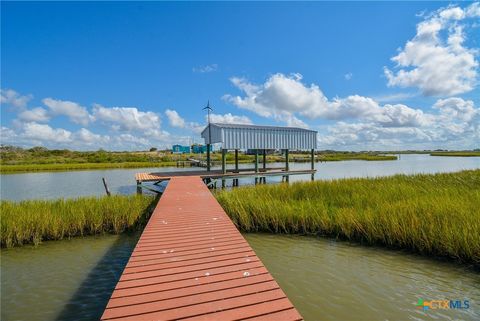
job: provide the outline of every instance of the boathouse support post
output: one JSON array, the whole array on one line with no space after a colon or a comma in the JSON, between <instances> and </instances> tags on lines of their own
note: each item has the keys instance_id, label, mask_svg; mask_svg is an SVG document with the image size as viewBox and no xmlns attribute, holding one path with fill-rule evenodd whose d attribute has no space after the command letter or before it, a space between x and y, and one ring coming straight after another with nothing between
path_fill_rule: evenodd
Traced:
<instances>
[{"instance_id":1,"label":"boathouse support post","mask_svg":"<svg viewBox=\"0 0 480 321\"><path fill-rule=\"evenodd\" d=\"M226 149L222 149L222 174L226 174L226 154L227 150ZM225 180L222 176L222 188L225 188Z\"/></svg>"},{"instance_id":2,"label":"boathouse support post","mask_svg":"<svg viewBox=\"0 0 480 321\"><path fill-rule=\"evenodd\" d=\"M207 171L210 171L211 169L211 158L210 154L211 144L207 144Z\"/></svg>"},{"instance_id":3,"label":"boathouse support post","mask_svg":"<svg viewBox=\"0 0 480 321\"><path fill-rule=\"evenodd\" d=\"M311 169L312 171L315 170L315 150L313 149L311 149ZM311 180L314 181L314 173L312 172L311 176Z\"/></svg>"},{"instance_id":4,"label":"boathouse support post","mask_svg":"<svg viewBox=\"0 0 480 321\"><path fill-rule=\"evenodd\" d=\"M288 182L289 182L289 174L288 176L289 168L289 149L286 149L285 152L285 170L287 173L287 175L285 177L285 181Z\"/></svg>"},{"instance_id":5,"label":"boathouse support post","mask_svg":"<svg viewBox=\"0 0 480 321\"><path fill-rule=\"evenodd\" d=\"M266 173L266 149L263 149L263 172ZM263 183L266 183L266 177L265 175L262 179Z\"/></svg>"},{"instance_id":6,"label":"boathouse support post","mask_svg":"<svg viewBox=\"0 0 480 321\"><path fill-rule=\"evenodd\" d=\"M255 180L255 184L258 184L258 179L257 175L259 167L258 160L259 160L258 153L258 149L255 149L255 174L256 172Z\"/></svg>"},{"instance_id":7,"label":"boathouse support post","mask_svg":"<svg viewBox=\"0 0 480 321\"><path fill-rule=\"evenodd\" d=\"M238 155L239 151L238 149L235 149L235 172L238 173L239 171ZM238 179L233 179L233 186L238 186Z\"/></svg>"}]
</instances>

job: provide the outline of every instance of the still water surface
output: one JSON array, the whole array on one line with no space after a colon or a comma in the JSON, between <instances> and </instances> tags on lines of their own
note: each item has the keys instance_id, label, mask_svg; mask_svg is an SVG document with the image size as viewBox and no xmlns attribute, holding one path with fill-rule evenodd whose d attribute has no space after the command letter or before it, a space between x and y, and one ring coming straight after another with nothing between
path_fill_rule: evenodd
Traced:
<instances>
[{"instance_id":1,"label":"still water surface","mask_svg":"<svg viewBox=\"0 0 480 321\"><path fill-rule=\"evenodd\" d=\"M136 189L134 178L135 173L142 172L174 171L183 170L198 170L198 168L189 168L164 167L158 168L121 169L33 173L11 174L0 175L0 184L1 198L12 200L37 199L48 199L64 197L97 196L106 194L101 179L105 177L112 193L123 194L135 193ZM448 172L480 168L480 157L434 157L423 154L412 154L410 155L399 155L400 159L396 161L347 161L316 163L317 172L314 179L330 179L356 177L371 177L404 174ZM310 163L290 163L290 169L310 169ZM292 176L290 181L309 180L310 175ZM239 185L253 184L253 179L241 179ZM276 183L281 181L280 177L266 179L270 183ZM268 167L283 167L284 163L270 163ZM241 164L241 168L251 168L254 164Z\"/></svg>"},{"instance_id":2,"label":"still water surface","mask_svg":"<svg viewBox=\"0 0 480 321\"><path fill-rule=\"evenodd\" d=\"M306 320L341 320L345 321L406 320L480 320L480 274L461 266L437 261L401 252L334 241L322 238L260 234L244 234L247 240ZM22 248L2 250L1 271L2 285L1 289L2 299L1 320L7 321L16 320L93 320L99 318L137 240L138 235L121 235L117 236L88 237L62 241L46 242L36 248L27 246ZM431 311L424 312L414 308L418 298L426 299L469 299L471 306L468 310Z\"/></svg>"}]
</instances>

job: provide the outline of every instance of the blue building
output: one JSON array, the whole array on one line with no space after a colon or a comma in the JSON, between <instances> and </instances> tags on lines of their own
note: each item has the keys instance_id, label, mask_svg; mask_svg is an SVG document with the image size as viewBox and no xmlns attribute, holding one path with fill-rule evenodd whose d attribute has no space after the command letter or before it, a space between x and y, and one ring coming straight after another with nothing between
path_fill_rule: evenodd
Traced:
<instances>
[{"instance_id":1,"label":"blue building","mask_svg":"<svg viewBox=\"0 0 480 321\"><path fill-rule=\"evenodd\" d=\"M201 145L196 144L192 145L192 153L200 154L201 153L206 153L207 151L207 146L205 145ZM210 147L210 151L214 150L213 149L211 144Z\"/></svg>"},{"instance_id":2,"label":"blue building","mask_svg":"<svg viewBox=\"0 0 480 321\"><path fill-rule=\"evenodd\" d=\"M186 154L190 153L190 146L184 146L176 144L178 145L172 145L172 153L179 154Z\"/></svg>"}]
</instances>

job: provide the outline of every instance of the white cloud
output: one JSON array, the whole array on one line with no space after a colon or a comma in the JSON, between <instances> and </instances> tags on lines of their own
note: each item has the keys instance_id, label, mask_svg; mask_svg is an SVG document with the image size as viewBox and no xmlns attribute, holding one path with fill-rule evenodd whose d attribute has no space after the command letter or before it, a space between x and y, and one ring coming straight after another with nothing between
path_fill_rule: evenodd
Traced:
<instances>
[{"instance_id":1,"label":"white cloud","mask_svg":"<svg viewBox=\"0 0 480 321\"><path fill-rule=\"evenodd\" d=\"M439 99L428 112L410 107L404 104L381 104L372 98L356 95L329 100L315 83L308 86L301 82L302 77L298 74L289 75L274 74L264 84L258 85L250 83L246 79L233 78L232 82L243 92L244 96L225 95L224 99L243 109L251 110L261 116L284 122L290 126L307 126L296 116L301 116L313 119L321 119L338 122L328 126L328 132L319 132L319 148L337 148L342 146L346 149L373 149L377 148L390 149L421 148L426 147L439 148L479 147L474 144L480 136L480 112L473 102L459 98Z\"/></svg>"},{"instance_id":2,"label":"white cloud","mask_svg":"<svg viewBox=\"0 0 480 321\"><path fill-rule=\"evenodd\" d=\"M323 93L317 85L313 84L306 86L301 81L302 77L299 73L288 76L279 73L272 76L262 85L251 84L244 79L232 78L232 83L245 93L245 97L225 95L224 99L241 108L252 111L263 117L273 118L290 126L309 127L294 115L303 116L312 119L320 118L332 120L360 119L369 120L374 120L385 125L396 126L406 126L414 122L418 123L425 122L422 111L414 109L404 105L387 105L381 106L372 98L356 95L352 95L345 98L336 98L329 100Z\"/></svg>"},{"instance_id":3,"label":"white cloud","mask_svg":"<svg viewBox=\"0 0 480 321\"><path fill-rule=\"evenodd\" d=\"M478 142L480 138L480 108L474 106L473 101L466 101L457 97L445 99L440 99L432 106L432 110L439 113L425 113L408 109L401 105L386 105L384 109L386 111L383 115L385 119L377 118L370 121L348 122L340 122L328 127L327 132L319 134L319 148L343 147L345 149L384 149L388 150L425 148L429 149L442 148L478 148Z\"/></svg>"},{"instance_id":4,"label":"white cloud","mask_svg":"<svg viewBox=\"0 0 480 321\"><path fill-rule=\"evenodd\" d=\"M99 134L96 134L85 128L81 128L80 130L75 133L74 134L74 141L77 143L83 143L87 145L94 145L99 146L105 148L106 146L101 145L106 144L110 141L110 137L108 135L104 136Z\"/></svg>"},{"instance_id":5,"label":"white cloud","mask_svg":"<svg viewBox=\"0 0 480 321\"><path fill-rule=\"evenodd\" d=\"M252 124L252 121L246 116L233 115L230 113L228 113L223 115L219 114L211 114L211 122L214 123L239 124Z\"/></svg>"},{"instance_id":6,"label":"white cloud","mask_svg":"<svg viewBox=\"0 0 480 321\"><path fill-rule=\"evenodd\" d=\"M186 124L185 120L179 115L177 111L169 109L168 108L165 112L166 115L169 121L170 126L180 128L185 128Z\"/></svg>"},{"instance_id":7,"label":"white cloud","mask_svg":"<svg viewBox=\"0 0 480 321\"><path fill-rule=\"evenodd\" d=\"M352 79L353 78L353 74L350 72L344 75L345 80L347 80L347 81Z\"/></svg>"},{"instance_id":8,"label":"white cloud","mask_svg":"<svg viewBox=\"0 0 480 321\"><path fill-rule=\"evenodd\" d=\"M433 106L434 109L438 109L447 119L457 119L468 122L472 121L476 116L480 114L479 109L476 109L473 101L469 100L464 100L461 98L454 97L450 98L444 99L439 99Z\"/></svg>"},{"instance_id":9,"label":"white cloud","mask_svg":"<svg viewBox=\"0 0 480 321\"><path fill-rule=\"evenodd\" d=\"M50 119L50 117L46 109L45 109L41 107L37 107L29 110L25 110L19 113L18 116L19 119L25 122L48 122Z\"/></svg>"},{"instance_id":10,"label":"white cloud","mask_svg":"<svg viewBox=\"0 0 480 321\"><path fill-rule=\"evenodd\" d=\"M96 104L95 103L93 110L93 118L95 121L99 121L110 124L113 129L118 130L124 130L128 131L137 130L158 129L160 126L160 119L159 115L151 111L143 112L134 107L115 107L109 108Z\"/></svg>"},{"instance_id":11,"label":"white cloud","mask_svg":"<svg viewBox=\"0 0 480 321\"><path fill-rule=\"evenodd\" d=\"M418 87L425 96L450 96L470 91L476 86L478 61L475 59L476 49L470 49L464 46L466 38L465 31L466 25L459 24L464 19L480 16L478 3L475 3L464 9L457 7L450 7L441 9L429 16L417 25L417 32L415 37L407 42L404 48L395 56L391 60L396 63L399 70L395 72L385 66L384 70L389 86L412 87Z\"/></svg>"},{"instance_id":12,"label":"white cloud","mask_svg":"<svg viewBox=\"0 0 480 321\"><path fill-rule=\"evenodd\" d=\"M66 143L72 141L72 134L70 131L60 128L55 129L46 124L40 124L33 122L23 124L23 130L22 137L31 139L35 141L45 141L57 143Z\"/></svg>"},{"instance_id":13,"label":"white cloud","mask_svg":"<svg viewBox=\"0 0 480 321\"><path fill-rule=\"evenodd\" d=\"M232 83L239 89L245 93L244 97L228 95L223 95L225 100L239 107L256 113L261 116L281 120L286 117L287 119L295 113L311 118L315 118L319 115L328 111L328 101L317 85L313 84L309 86L305 86L301 81L302 75L298 74L286 75L278 73L268 78L264 84L260 85L251 84L246 79L240 78L231 78Z\"/></svg>"},{"instance_id":14,"label":"white cloud","mask_svg":"<svg viewBox=\"0 0 480 321\"><path fill-rule=\"evenodd\" d=\"M9 105L20 110L25 109L28 103L33 97L34 96L30 95L23 96L11 89L0 89L0 103L3 104Z\"/></svg>"},{"instance_id":15,"label":"white cloud","mask_svg":"<svg viewBox=\"0 0 480 321\"><path fill-rule=\"evenodd\" d=\"M61 115L67 116L73 123L84 125L82 126L87 126L91 119L91 117L88 112L86 108L82 106L77 103L69 101L56 100L51 98L46 98L41 101L50 109L52 115L56 116Z\"/></svg>"},{"instance_id":16,"label":"white cloud","mask_svg":"<svg viewBox=\"0 0 480 321\"><path fill-rule=\"evenodd\" d=\"M209 65L205 65L192 68L193 73L194 72L201 73L206 73L213 72L218 70L218 65L216 64L211 64Z\"/></svg>"}]
</instances>

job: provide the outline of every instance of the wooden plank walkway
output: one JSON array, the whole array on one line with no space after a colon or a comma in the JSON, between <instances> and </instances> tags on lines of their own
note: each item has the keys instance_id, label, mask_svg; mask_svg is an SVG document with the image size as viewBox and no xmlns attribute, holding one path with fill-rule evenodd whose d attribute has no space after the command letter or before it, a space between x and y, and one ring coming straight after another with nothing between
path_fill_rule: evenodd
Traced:
<instances>
[{"instance_id":1,"label":"wooden plank walkway","mask_svg":"<svg viewBox=\"0 0 480 321\"><path fill-rule=\"evenodd\" d=\"M138 173L134 176L137 182L145 182L154 181L169 180L173 177L182 177L199 176L202 178L210 178L214 179L221 178L236 178L262 176L271 176L294 175L299 175L314 174L317 170L293 170L285 171L284 169L276 168L272 168L267 171L263 171L260 168L258 173L253 170L242 169L237 173L233 172L230 170L225 174L220 170L213 170L208 172L204 170L182 171L167 172L147 173Z\"/></svg>"},{"instance_id":2,"label":"wooden plank walkway","mask_svg":"<svg viewBox=\"0 0 480 321\"><path fill-rule=\"evenodd\" d=\"M281 289L200 178L201 177L172 177L152 216L139 240L102 316L101 320L299 320L303 319Z\"/></svg>"}]
</instances>

